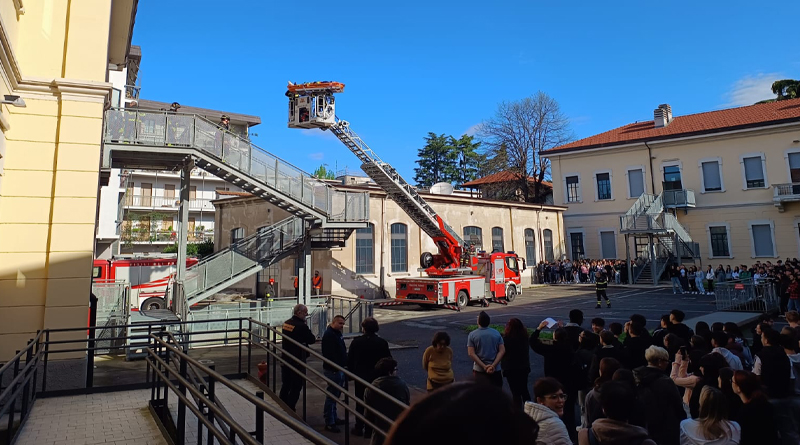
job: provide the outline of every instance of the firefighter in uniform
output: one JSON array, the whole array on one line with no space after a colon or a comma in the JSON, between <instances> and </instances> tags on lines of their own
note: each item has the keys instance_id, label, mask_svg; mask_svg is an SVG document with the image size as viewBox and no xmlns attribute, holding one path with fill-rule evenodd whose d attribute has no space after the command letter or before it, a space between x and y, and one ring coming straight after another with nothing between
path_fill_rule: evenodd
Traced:
<instances>
[{"instance_id":1,"label":"firefighter in uniform","mask_svg":"<svg viewBox=\"0 0 800 445\"><path fill-rule=\"evenodd\" d=\"M265 296L266 300L270 302L275 300L274 299L276 292L275 279L273 278L269 278L265 291Z\"/></svg>"},{"instance_id":2,"label":"firefighter in uniform","mask_svg":"<svg viewBox=\"0 0 800 445\"><path fill-rule=\"evenodd\" d=\"M319 295L321 294L322 284L322 278L320 275L318 270L314 272L316 273L312 279L312 286L314 290L314 295Z\"/></svg>"},{"instance_id":3,"label":"firefighter in uniform","mask_svg":"<svg viewBox=\"0 0 800 445\"><path fill-rule=\"evenodd\" d=\"M299 277L295 275L293 284L294 286L295 292L295 296L299 296Z\"/></svg>"},{"instance_id":4,"label":"firefighter in uniform","mask_svg":"<svg viewBox=\"0 0 800 445\"><path fill-rule=\"evenodd\" d=\"M607 307L611 308L611 304L609 299L607 296L606 291L608 283L608 277L602 271L597 271L595 276L597 303L595 308L597 309L601 308L601 298L605 300Z\"/></svg>"},{"instance_id":5,"label":"firefighter in uniform","mask_svg":"<svg viewBox=\"0 0 800 445\"><path fill-rule=\"evenodd\" d=\"M286 365L282 365L282 386L278 397L294 411L304 384L305 365L308 354L293 342L284 341L282 345L284 351L282 357L289 364L299 370L303 375L297 373ZM282 329L282 335L307 347L316 342L316 338L307 325L305 320L308 315L308 310L306 306L299 304L293 307L293 316L284 322Z\"/></svg>"}]
</instances>

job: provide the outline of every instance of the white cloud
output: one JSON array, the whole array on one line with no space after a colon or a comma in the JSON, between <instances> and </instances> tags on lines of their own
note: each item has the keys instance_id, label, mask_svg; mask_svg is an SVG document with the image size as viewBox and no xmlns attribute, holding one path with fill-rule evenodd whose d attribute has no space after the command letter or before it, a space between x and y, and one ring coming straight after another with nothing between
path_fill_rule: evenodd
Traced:
<instances>
[{"instance_id":1,"label":"white cloud","mask_svg":"<svg viewBox=\"0 0 800 445\"><path fill-rule=\"evenodd\" d=\"M324 159L324 153L322 152L316 152L308 155L309 158L313 160L320 160Z\"/></svg>"},{"instance_id":2,"label":"white cloud","mask_svg":"<svg viewBox=\"0 0 800 445\"><path fill-rule=\"evenodd\" d=\"M463 134L465 134L469 136L475 136L477 133L481 124L482 123L478 123L471 126L467 129L465 130Z\"/></svg>"},{"instance_id":3,"label":"white cloud","mask_svg":"<svg viewBox=\"0 0 800 445\"><path fill-rule=\"evenodd\" d=\"M727 95L728 102L724 106L741 106L752 105L762 100L775 98L771 91L771 86L774 81L785 78L784 74L776 73L760 73L755 75L748 75L736 81Z\"/></svg>"}]
</instances>

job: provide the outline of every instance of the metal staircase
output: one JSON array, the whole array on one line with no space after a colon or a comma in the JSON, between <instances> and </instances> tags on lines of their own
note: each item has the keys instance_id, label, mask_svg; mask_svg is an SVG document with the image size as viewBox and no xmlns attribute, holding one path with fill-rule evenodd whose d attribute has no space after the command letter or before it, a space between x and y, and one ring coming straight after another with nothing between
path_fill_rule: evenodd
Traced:
<instances>
[{"instance_id":1,"label":"metal staircase","mask_svg":"<svg viewBox=\"0 0 800 445\"><path fill-rule=\"evenodd\" d=\"M422 230L433 238L445 236L439 224L439 219L434 209L418 194L416 190L401 177L391 165L382 161L374 151L351 129L347 121L341 120L336 117L336 123L327 128L362 161L361 169L382 189L386 191L387 195L401 207ZM443 227L460 245L464 243L461 238L449 225L442 221Z\"/></svg>"},{"instance_id":2,"label":"metal staircase","mask_svg":"<svg viewBox=\"0 0 800 445\"><path fill-rule=\"evenodd\" d=\"M641 235L645 234L654 236L654 245L652 250L655 255L634 279L634 283L645 282L651 282L656 283L668 265L673 262L680 262L686 258L699 258L699 252L698 245L692 240L691 236L684 226L680 224L676 216L668 211L664 204L662 195L642 194L627 212L620 217L621 233Z\"/></svg>"},{"instance_id":3,"label":"metal staircase","mask_svg":"<svg viewBox=\"0 0 800 445\"><path fill-rule=\"evenodd\" d=\"M368 218L368 193L341 191L286 162L233 133L224 130L200 116L170 112L114 108L107 111L105 117L103 167L108 167L174 170L185 164L187 160L193 160L196 166L248 192L265 200L295 216L310 221L312 227L325 227L356 228L363 227Z\"/></svg>"}]
</instances>

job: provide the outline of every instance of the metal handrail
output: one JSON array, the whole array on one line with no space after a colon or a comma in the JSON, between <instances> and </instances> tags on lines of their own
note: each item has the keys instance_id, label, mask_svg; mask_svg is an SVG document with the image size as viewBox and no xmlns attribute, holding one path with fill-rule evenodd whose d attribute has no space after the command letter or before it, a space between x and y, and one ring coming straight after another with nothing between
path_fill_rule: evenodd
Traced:
<instances>
[{"instance_id":1,"label":"metal handrail","mask_svg":"<svg viewBox=\"0 0 800 445\"><path fill-rule=\"evenodd\" d=\"M274 417L305 438L315 444L331 445L336 443L321 434L310 428L304 423L289 415L281 409L265 402L234 383L219 373L196 360L178 348L155 335L151 333L150 337L153 343L175 355L180 359L206 375L215 382L222 384L245 399L256 407ZM242 441L249 444L259 444L255 439L234 420L225 414L224 410L219 409L216 401L210 400L182 376L172 371L170 376L162 376L164 383L168 383L170 379L175 379L195 396L204 399L204 406L214 413L215 418L220 418L234 430ZM168 368L168 365L150 346L147 350L150 358ZM181 393L175 385L169 387L177 394ZM155 371L154 363L149 362L148 367L152 366Z\"/></svg>"},{"instance_id":2,"label":"metal handrail","mask_svg":"<svg viewBox=\"0 0 800 445\"><path fill-rule=\"evenodd\" d=\"M800 193L795 192L795 188L800 188L800 182L791 182L793 183L773 184L774 196L775 199L780 199L780 197L793 196L800 196Z\"/></svg>"}]
</instances>

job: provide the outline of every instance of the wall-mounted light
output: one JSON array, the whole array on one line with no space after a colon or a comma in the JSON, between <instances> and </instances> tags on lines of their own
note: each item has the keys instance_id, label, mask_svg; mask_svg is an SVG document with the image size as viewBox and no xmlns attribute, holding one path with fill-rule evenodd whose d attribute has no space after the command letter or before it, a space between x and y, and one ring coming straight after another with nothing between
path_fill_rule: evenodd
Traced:
<instances>
[{"instance_id":1,"label":"wall-mounted light","mask_svg":"<svg viewBox=\"0 0 800 445\"><path fill-rule=\"evenodd\" d=\"M0 104L4 104L11 105L17 107L26 107L25 101L20 96L12 95L4 95L4 99L0 100Z\"/></svg>"}]
</instances>

